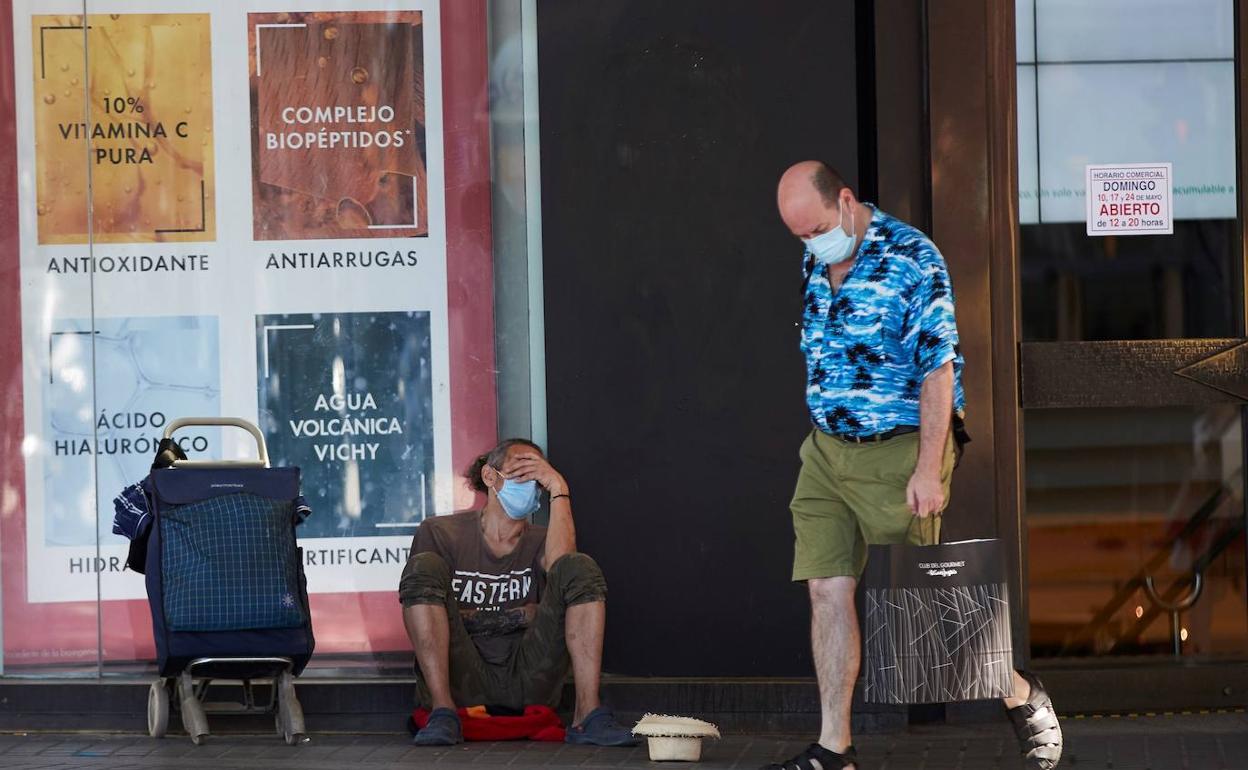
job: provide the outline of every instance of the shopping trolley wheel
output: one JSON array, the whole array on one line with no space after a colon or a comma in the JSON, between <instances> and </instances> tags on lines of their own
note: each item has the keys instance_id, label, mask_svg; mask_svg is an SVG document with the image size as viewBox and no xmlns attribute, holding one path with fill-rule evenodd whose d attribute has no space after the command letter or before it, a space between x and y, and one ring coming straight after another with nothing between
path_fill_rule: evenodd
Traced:
<instances>
[{"instance_id":1,"label":"shopping trolley wheel","mask_svg":"<svg viewBox=\"0 0 1248 770\"><path fill-rule=\"evenodd\" d=\"M170 701L168 688L164 679L160 678L150 686L147 709L147 720L149 735L155 738L163 738L167 733L170 709Z\"/></svg>"}]
</instances>

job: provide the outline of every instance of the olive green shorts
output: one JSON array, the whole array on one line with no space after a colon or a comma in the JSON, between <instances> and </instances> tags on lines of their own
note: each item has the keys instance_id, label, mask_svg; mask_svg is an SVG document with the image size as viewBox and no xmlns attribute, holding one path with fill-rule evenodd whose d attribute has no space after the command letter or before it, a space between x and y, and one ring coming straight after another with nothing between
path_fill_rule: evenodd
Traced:
<instances>
[{"instance_id":1,"label":"olive green shorts","mask_svg":"<svg viewBox=\"0 0 1248 770\"><path fill-rule=\"evenodd\" d=\"M446 608L449 624L449 681L452 697L458 706L494 705L517 709L539 704L557 707L571 662L566 640L566 612L570 606L606 600L606 580L596 562L584 553L570 553L555 561L548 572L535 615L528 628L517 639L506 661L491 663L485 660L465 627L453 587L451 567L433 551L411 554L400 580L399 598L405 607L417 604L441 605ZM422 707L432 708L432 696L416 662L417 698Z\"/></svg>"},{"instance_id":2,"label":"olive green shorts","mask_svg":"<svg viewBox=\"0 0 1248 770\"><path fill-rule=\"evenodd\" d=\"M799 452L802 462L791 506L795 536L793 581L842 576L859 577L864 572L869 544L930 544L938 541L940 519L915 520L906 501L906 488L917 462L920 435L917 431L876 443L853 444L814 429L803 443ZM942 461L941 480L947 502L955 456L954 441L950 434Z\"/></svg>"}]
</instances>

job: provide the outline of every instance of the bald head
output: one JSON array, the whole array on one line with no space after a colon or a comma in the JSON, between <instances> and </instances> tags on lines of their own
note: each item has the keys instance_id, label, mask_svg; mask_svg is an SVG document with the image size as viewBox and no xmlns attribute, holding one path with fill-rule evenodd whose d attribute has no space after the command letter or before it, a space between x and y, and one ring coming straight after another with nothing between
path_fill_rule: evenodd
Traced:
<instances>
[{"instance_id":1,"label":"bald head","mask_svg":"<svg viewBox=\"0 0 1248 770\"><path fill-rule=\"evenodd\" d=\"M781 218L793 234L802 239L807 239L839 225L842 206L847 210L857 201L838 173L820 161L808 160L795 164L785 171L780 180L777 192L777 202Z\"/></svg>"}]
</instances>

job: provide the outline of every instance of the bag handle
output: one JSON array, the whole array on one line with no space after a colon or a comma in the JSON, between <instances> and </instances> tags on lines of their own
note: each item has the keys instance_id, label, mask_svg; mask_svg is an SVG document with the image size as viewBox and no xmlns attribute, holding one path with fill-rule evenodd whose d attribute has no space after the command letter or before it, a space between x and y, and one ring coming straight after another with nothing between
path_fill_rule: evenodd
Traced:
<instances>
[{"instance_id":1,"label":"bag handle","mask_svg":"<svg viewBox=\"0 0 1248 770\"><path fill-rule=\"evenodd\" d=\"M174 460L170 465L175 468L197 467L202 468L238 468L242 467L263 468L270 467L265 440L258 428L250 422L238 418L218 417L190 417L176 419L169 423L164 432L164 439L170 439L175 431L186 426L230 426L240 428L250 433L257 443L258 457L253 460L229 460L211 461L180 459Z\"/></svg>"},{"instance_id":2,"label":"bag handle","mask_svg":"<svg viewBox=\"0 0 1248 770\"><path fill-rule=\"evenodd\" d=\"M910 534L913 530L917 522L928 521L930 538L932 542L927 544L934 545L939 544L939 531L937 528L937 520L941 518L943 513L937 512L925 517L920 517L913 514L911 520L906 532L906 539L908 540Z\"/></svg>"}]
</instances>

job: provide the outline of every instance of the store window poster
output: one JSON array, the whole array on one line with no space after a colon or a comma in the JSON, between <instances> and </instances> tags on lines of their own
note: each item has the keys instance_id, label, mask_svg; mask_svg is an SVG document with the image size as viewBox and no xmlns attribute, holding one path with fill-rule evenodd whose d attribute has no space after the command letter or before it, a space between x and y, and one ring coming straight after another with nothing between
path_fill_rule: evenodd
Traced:
<instances>
[{"instance_id":1,"label":"store window poster","mask_svg":"<svg viewBox=\"0 0 1248 770\"><path fill-rule=\"evenodd\" d=\"M424 47L422 13L418 11L386 12L290 12L249 14L253 151L254 239L278 240L423 236L428 235L425 116Z\"/></svg>"},{"instance_id":2,"label":"store window poster","mask_svg":"<svg viewBox=\"0 0 1248 770\"><path fill-rule=\"evenodd\" d=\"M415 524L434 513L433 409L430 318L428 312L369 312L265 315L256 319L258 393L260 421L273 465L301 467L303 492L315 512L300 528L300 537L344 537L410 535Z\"/></svg>"}]
</instances>

